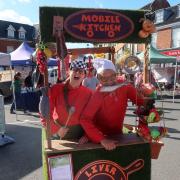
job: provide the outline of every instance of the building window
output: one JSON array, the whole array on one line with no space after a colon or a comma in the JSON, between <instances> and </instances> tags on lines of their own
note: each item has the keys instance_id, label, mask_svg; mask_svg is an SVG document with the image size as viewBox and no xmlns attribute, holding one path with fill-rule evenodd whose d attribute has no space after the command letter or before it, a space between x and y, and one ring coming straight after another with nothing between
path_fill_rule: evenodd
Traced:
<instances>
[{"instance_id":1,"label":"building window","mask_svg":"<svg viewBox=\"0 0 180 180\"><path fill-rule=\"evenodd\" d=\"M157 46L157 33L152 33L151 36L151 44L155 49Z\"/></svg>"},{"instance_id":2,"label":"building window","mask_svg":"<svg viewBox=\"0 0 180 180\"><path fill-rule=\"evenodd\" d=\"M163 22L164 16L164 11L162 10L160 10L156 12L155 17L155 23L159 23Z\"/></svg>"},{"instance_id":3,"label":"building window","mask_svg":"<svg viewBox=\"0 0 180 180\"><path fill-rule=\"evenodd\" d=\"M177 12L177 17L180 17L180 5L178 5Z\"/></svg>"},{"instance_id":4,"label":"building window","mask_svg":"<svg viewBox=\"0 0 180 180\"><path fill-rule=\"evenodd\" d=\"M176 28L172 30L172 47L175 48L180 47L180 27L178 28Z\"/></svg>"},{"instance_id":5,"label":"building window","mask_svg":"<svg viewBox=\"0 0 180 180\"><path fill-rule=\"evenodd\" d=\"M25 39L25 36L26 30L21 26L19 30L18 29L19 35L19 39Z\"/></svg>"},{"instance_id":6,"label":"building window","mask_svg":"<svg viewBox=\"0 0 180 180\"><path fill-rule=\"evenodd\" d=\"M8 29L7 27L7 37L14 38L14 34L15 30L13 26L12 25L9 25Z\"/></svg>"},{"instance_id":7,"label":"building window","mask_svg":"<svg viewBox=\"0 0 180 180\"><path fill-rule=\"evenodd\" d=\"M14 47L12 46L7 46L7 53L12 53L10 52L14 51Z\"/></svg>"},{"instance_id":8,"label":"building window","mask_svg":"<svg viewBox=\"0 0 180 180\"><path fill-rule=\"evenodd\" d=\"M19 39L25 39L25 32L19 32Z\"/></svg>"}]
</instances>

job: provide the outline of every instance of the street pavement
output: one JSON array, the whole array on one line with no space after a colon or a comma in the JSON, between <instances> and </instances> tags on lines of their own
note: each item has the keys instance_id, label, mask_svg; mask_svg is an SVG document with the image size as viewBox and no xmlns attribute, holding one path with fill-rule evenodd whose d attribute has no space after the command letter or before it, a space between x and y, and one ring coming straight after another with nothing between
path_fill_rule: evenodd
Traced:
<instances>
[{"instance_id":1,"label":"street pavement","mask_svg":"<svg viewBox=\"0 0 180 180\"><path fill-rule=\"evenodd\" d=\"M38 113L25 114L19 110L17 116L9 113L10 106L10 102L8 99L5 103L6 129L6 134L11 137L15 139L16 142L14 144L10 144L0 148L0 180L43 180L42 170L41 145L41 126L39 120ZM167 99L160 100L156 103L157 107L164 108L164 120L169 133L167 137L163 138L164 145L157 160L152 160L151 175L152 180L180 180L180 99L175 99L174 104L172 99ZM129 103L126 119L125 117L125 123L135 124L137 118L133 115L134 107ZM164 125L162 120L161 123L153 124L156 126Z\"/></svg>"}]
</instances>

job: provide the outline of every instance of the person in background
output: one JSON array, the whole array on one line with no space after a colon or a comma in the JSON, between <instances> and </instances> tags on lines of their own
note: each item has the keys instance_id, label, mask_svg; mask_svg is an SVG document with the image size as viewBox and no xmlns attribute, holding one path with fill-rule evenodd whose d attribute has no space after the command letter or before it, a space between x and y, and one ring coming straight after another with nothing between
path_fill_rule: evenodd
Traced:
<instances>
[{"instance_id":1,"label":"person in background","mask_svg":"<svg viewBox=\"0 0 180 180\"><path fill-rule=\"evenodd\" d=\"M24 82L24 86L28 88L32 88L33 87L32 74L34 72L30 71L27 77L25 78Z\"/></svg>"},{"instance_id":2,"label":"person in background","mask_svg":"<svg viewBox=\"0 0 180 180\"><path fill-rule=\"evenodd\" d=\"M12 114L16 113L14 112L15 108L15 103L18 104L19 99L20 101L21 95L21 87L22 85L21 74L22 73L18 72L14 75L14 81L12 85L14 89L13 92L14 90L14 97L13 102L10 109L10 113Z\"/></svg>"},{"instance_id":3,"label":"person in background","mask_svg":"<svg viewBox=\"0 0 180 180\"><path fill-rule=\"evenodd\" d=\"M25 78L23 86L21 89L21 93L22 97L21 95L22 98L23 110L25 114L30 114L30 111L28 107L28 101L31 99L29 99L31 96L32 95L27 93L33 92L33 87L32 76L32 72L31 70L26 78Z\"/></svg>"},{"instance_id":4,"label":"person in background","mask_svg":"<svg viewBox=\"0 0 180 180\"><path fill-rule=\"evenodd\" d=\"M116 74L116 70L114 64L109 60L101 59L94 64L94 65L97 70L97 76L100 82L99 86L93 94L85 109L82 114L80 121L81 126L83 127L88 138L90 140L95 143L99 143L107 150L111 150L116 148L116 141L112 140L109 136L123 133L122 132L123 124L127 106L128 100L132 101L138 105L143 105L144 101L142 97L138 94L136 89L131 84L127 82L119 83L118 82ZM83 140L85 143L85 138Z\"/></svg>"},{"instance_id":5,"label":"person in background","mask_svg":"<svg viewBox=\"0 0 180 180\"><path fill-rule=\"evenodd\" d=\"M82 83L82 85L91 89L91 90L95 90L97 86L99 83L99 81L95 75L95 69L92 67L91 66L88 70L87 78L86 76Z\"/></svg>"},{"instance_id":6,"label":"person in background","mask_svg":"<svg viewBox=\"0 0 180 180\"><path fill-rule=\"evenodd\" d=\"M49 88L48 94L50 107L50 122L51 132L52 136L57 138L58 137L61 139L76 139L80 138L83 134L84 133L82 128L79 123L80 117L82 112L85 107L91 96L92 92L91 90L81 85L86 73L86 65L81 59L77 59L73 61L72 61L70 65L70 70L68 79L63 83L60 83L56 84ZM42 101L40 101L40 113L43 118L42 121L43 126L46 126L46 121L48 114L44 114L48 111L44 109L47 107L47 103Z\"/></svg>"}]
</instances>

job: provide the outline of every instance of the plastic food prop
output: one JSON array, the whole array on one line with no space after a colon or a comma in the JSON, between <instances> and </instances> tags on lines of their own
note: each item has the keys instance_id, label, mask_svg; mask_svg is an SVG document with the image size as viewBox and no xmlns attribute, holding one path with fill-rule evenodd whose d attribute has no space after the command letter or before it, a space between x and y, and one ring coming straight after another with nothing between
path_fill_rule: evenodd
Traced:
<instances>
[{"instance_id":1,"label":"plastic food prop","mask_svg":"<svg viewBox=\"0 0 180 180\"><path fill-rule=\"evenodd\" d=\"M42 44L40 44L36 51L36 62L39 70L41 74L44 74L47 67L47 57L44 51L45 50L45 46Z\"/></svg>"},{"instance_id":2,"label":"plastic food prop","mask_svg":"<svg viewBox=\"0 0 180 180\"><path fill-rule=\"evenodd\" d=\"M151 123L155 123L159 122L163 113L163 111L162 110L158 110L155 106L156 93L156 89L152 84L148 83L146 84L141 84L140 89L141 92L145 98L146 98L147 102L145 107L142 106L137 108L135 112L139 118L138 123L137 130L137 134L150 142L159 142L160 139L166 135L167 135L167 128L164 127L154 128L153 129L149 127L150 122Z\"/></svg>"},{"instance_id":3,"label":"plastic food prop","mask_svg":"<svg viewBox=\"0 0 180 180\"><path fill-rule=\"evenodd\" d=\"M138 22L142 23L142 29L139 31L138 36L141 38L147 38L150 34L155 32L156 30L154 23L150 20L148 19L143 19L143 18Z\"/></svg>"}]
</instances>

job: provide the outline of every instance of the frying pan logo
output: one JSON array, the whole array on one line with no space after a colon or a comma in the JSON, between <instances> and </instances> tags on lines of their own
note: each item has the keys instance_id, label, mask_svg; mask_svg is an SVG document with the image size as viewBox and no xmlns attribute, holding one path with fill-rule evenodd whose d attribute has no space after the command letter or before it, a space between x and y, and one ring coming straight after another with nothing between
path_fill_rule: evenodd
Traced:
<instances>
[{"instance_id":1,"label":"frying pan logo","mask_svg":"<svg viewBox=\"0 0 180 180\"><path fill-rule=\"evenodd\" d=\"M143 168L144 166L144 160L140 159L138 159L126 167L125 168L118 165L118 164L111 161L105 160L100 160L92 162L86 165L86 166L79 170L79 171L76 175L74 180L128 180L128 176L134 172L139 170Z\"/></svg>"}]
</instances>

